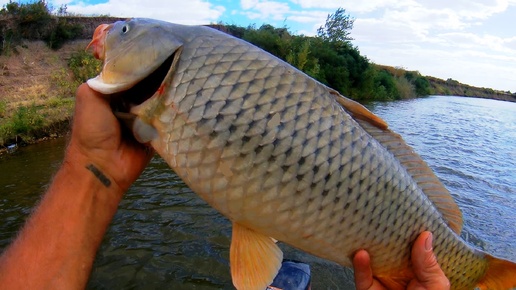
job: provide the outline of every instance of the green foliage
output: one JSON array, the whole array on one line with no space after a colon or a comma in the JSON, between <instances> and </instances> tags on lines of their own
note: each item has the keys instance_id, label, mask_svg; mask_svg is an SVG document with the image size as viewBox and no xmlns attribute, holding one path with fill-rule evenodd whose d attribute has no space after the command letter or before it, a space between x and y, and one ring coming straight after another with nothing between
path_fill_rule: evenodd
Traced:
<instances>
[{"instance_id":1,"label":"green foliage","mask_svg":"<svg viewBox=\"0 0 516 290\"><path fill-rule=\"evenodd\" d=\"M74 95L75 91L81 82L74 80L70 75L69 71L63 68L56 71L51 74L52 83L56 85L55 94L58 98L65 98L70 97Z\"/></svg>"},{"instance_id":2,"label":"green foliage","mask_svg":"<svg viewBox=\"0 0 516 290\"><path fill-rule=\"evenodd\" d=\"M19 107L6 122L2 122L0 126L0 145L7 141L7 139L12 138L17 135L27 135L30 131L38 129L42 127L44 123L44 119L42 115L38 111L38 107L33 104L32 105Z\"/></svg>"},{"instance_id":3,"label":"green foliage","mask_svg":"<svg viewBox=\"0 0 516 290\"><path fill-rule=\"evenodd\" d=\"M7 102L5 101L0 101L0 118L3 118L5 116L7 108Z\"/></svg>"},{"instance_id":4,"label":"green foliage","mask_svg":"<svg viewBox=\"0 0 516 290\"><path fill-rule=\"evenodd\" d=\"M268 24L264 24L258 30L253 26L248 27L243 34L242 39L243 39L257 46L282 59L285 60L288 53L290 38L292 37L286 28L276 28Z\"/></svg>"},{"instance_id":5,"label":"green foliage","mask_svg":"<svg viewBox=\"0 0 516 290\"><path fill-rule=\"evenodd\" d=\"M14 134L20 134L25 133L35 128L40 127L43 123L43 117L39 114L36 106L32 105L28 107L23 106L18 108L13 115L11 119Z\"/></svg>"},{"instance_id":6,"label":"green foliage","mask_svg":"<svg viewBox=\"0 0 516 290\"><path fill-rule=\"evenodd\" d=\"M73 96L78 86L82 83L100 73L102 62L96 59L90 54L85 51L81 50L72 54L68 62L69 70L63 68L54 72L51 77L53 83L58 87L55 91L57 98L65 99Z\"/></svg>"},{"instance_id":7,"label":"green foliage","mask_svg":"<svg viewBox=\"0 0 516 290\"><path fill-rule=\"evenodd\" d=\"M315 78L319 77L320 70L320 66L317 58L313 57L311 52L312 42L314 42L310 39L306 39L302 37L294 37L291 44L288 55L286 57L286 61L311 76Z\"/></svg>"},{"instance_id":8,"label":"green foliage","mask_svg":"<svg viewBox=\"0 0 516 290\"><path fill-rule=\"evenodd\" d=\"M72 54L68 63L69 67L73 73L75 78L78 82L82 83L89 79L94 77L99 74L102 68L102 62L94 57L89 53L81 50L79 52Z\"/></svg>"},{"instance_id":9,"label":"green foliage","mask_svg":"<svg viewBox=\"0 0 516 290\"><path fill-rule=\"evenodd\" d=\"M426 96L431 94L430 83L427 78L420 76L418 76L414 82L412 83L414 83L417 96Z\"/></svg>"},{"instance_id":10,"label":"green foliage","mask_svg":"<svg viewBox=\"0 0 516 290\"><path fill-rule=\"evenodd\" d=\"M317 31L317 35L324 40L334 43L347 43L353 39L349 36L354 24L355 19L351 18L346 12L344 8L338 8L334 14L329 14L325 23L324 28L322 25Z\"/></svg>"},{"instance_id":11,"label":"green foliage","mask_svg":"<svg viewBox=\"0 0 516 290\"><path fill-rule=\"evenodd\" d=\"M414 84L407 79L408 78L401 77L397 77L395 78L396 90L397 88L399 98L403 99L407 99L414 98L416 97Z\"/></svg>"},{"instance_id":12,"label":"green foliage","mask_svg":"<svg viewBox=\"0 0 516 290\"><path fill-rule=\"evenodd\" d=\"M430 83L428 79L422 76L419 72L415 71L406 71L404 75L406 79L410 81L414 86L416 95L419 96L425 96L430 95L431 91L430 87Z\"/></svg>"},{"instance_id":13,"label":"green foliage","mask_svg":"<svg viewBox=\"0 0 516 290\"><path fill-rule=\"evenodd\" d=\"M243 39L243 37L245 33L248 29L247 29L244 27L238 26L233 24L229 25L225 25L221 23L219 23L218 26L223 26L228 34L235 36L235 37Z\"/></svg>"},{"instance_id":14,"label":"green foliage","mask_svg":"<svg viewBox=\"0 0 516 290\"><path fill-rule=\"evenodd\" d=\"M52 108L58 108L65 107L70 108L73 106L74 102L72 98L66 98L56 97L52 97L46 102L46 106Z\"/></svg>"},{"instance_id":15,"label":"green foliage","mask_svg":"<svg viewBox=\"0 0 516 290\"><path fill-rule=\"evenodd\" d=\"M83 29L81 25L77 24L70 24L63 18L59 18L57 24L56 28L50 31L50 32L46 37L46 42L49 47L53 49L59 49L67 41L72 40L76 38L81 35Z\"/></svg>"},{"instance_id":16,"label":"green foliage","mask_svg":"<svg viewBox=\"0 0 516 290\"><path fill-rule=\"evenodd\" d=\"M396 82L394 76L385 70L379 70L376 75L374 79L375 83L376 91L375 99L380 100L395 100L400 98L399 91L398 93Z\"/></svg>"}]
</instances>

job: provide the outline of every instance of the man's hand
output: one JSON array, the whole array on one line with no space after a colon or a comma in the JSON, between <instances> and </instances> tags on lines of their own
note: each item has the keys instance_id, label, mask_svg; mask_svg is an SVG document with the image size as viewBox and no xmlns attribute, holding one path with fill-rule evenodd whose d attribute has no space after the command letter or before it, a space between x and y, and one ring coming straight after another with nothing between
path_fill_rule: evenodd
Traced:
<instances>
[{"instance_id":1,"label":"man's hand","mask_svg":"<svg viewBox=\"0 0 516 290\"><path fill-rule=\"evenodd\" d=\"M429 232L423 232L415 242L412 251L412 263L414 272L416 277L409 282L407 289L416 290L441 290L450 289L450 284L437 262L437 260L432 250L432 234ZM374 279L371 267L369 254L364 250L360 250L354 256L353 261L355 276L355 284L357 290L383 290L387 289L378 280Z\"/></svg>"},{"instance_id":2,"label":"man's hand","mask_svg":"<svg viewBox=\"0 0 516 290\"><path fill-rule=\"evenodd\" d=\"M85 84L82 84L77 91L76 106L72 131L72 135L64 161L72 162L78 159L89 163L103 174L107 175L108 179L114 181L122 191L126 191L132 183L136 180L150 160L153 154L153 150L149 147L148 148L132 139L124 138L118 121L111 111L108 97L94 91ZM89 170L96 170L92 168Z\"/></svg>"}]
</instances>

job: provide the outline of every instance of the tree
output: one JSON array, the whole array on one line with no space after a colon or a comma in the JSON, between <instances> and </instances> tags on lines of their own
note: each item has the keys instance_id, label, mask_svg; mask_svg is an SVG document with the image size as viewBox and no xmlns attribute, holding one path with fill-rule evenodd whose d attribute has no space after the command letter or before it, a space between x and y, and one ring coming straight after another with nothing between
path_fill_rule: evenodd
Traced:
<instances>
[{"instance_id":1,"label":"tree","mask_svg":"<svg viewBox=\"0 0 516 290\"><path fill-rule=\"evenodd\" d=\"M326 21L325 25L320 27L317 31L317 35L323 39L330 42L335 43L347 43L354 38L349 37L350 32L353 27L355 19L350 17L343 8L338 8L334 14L329 14Z\"/></svg>"}]
</instances>

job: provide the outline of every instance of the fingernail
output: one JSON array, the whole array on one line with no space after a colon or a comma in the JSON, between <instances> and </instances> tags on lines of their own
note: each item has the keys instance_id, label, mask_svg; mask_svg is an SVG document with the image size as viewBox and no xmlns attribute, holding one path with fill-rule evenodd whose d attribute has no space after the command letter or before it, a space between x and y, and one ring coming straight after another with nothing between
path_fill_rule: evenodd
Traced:
<instances>
[{"instance_id":1,"label":"fingernail","mask_svg":"<svg viewBox=\"0 0 516 290\"><path fill-rule=\"evenodd\" d=\"M427 251L431 251L432 249L432 233L430 233L426 239L425 242L425 250Z\"/></svg>"}]
</instances>

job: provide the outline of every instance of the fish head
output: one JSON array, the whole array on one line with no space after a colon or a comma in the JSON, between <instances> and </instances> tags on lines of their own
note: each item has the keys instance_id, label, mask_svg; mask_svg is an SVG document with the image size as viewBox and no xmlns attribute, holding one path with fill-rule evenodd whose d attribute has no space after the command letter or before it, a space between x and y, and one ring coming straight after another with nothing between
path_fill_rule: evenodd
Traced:
<instances>
[{"instance_id":1,"label":"fish head","mask_svg":"<svg viewBox=\"0 0 516 290\"><path fill-rule=\"evenodd\" d=\"M147 78L161 66L166 65L171 65L171 61L167 62L183 44L181 40L171 33L165 22L147 19L136 18L109 24L103 24L97 27L94 33L93 38L87 48L92 48L94 56L103 61L102 71L98 76L87 81L88 85L93 89L104 94L112 94L121 92L132 88Z\"/></svg>"}]
</instances>

